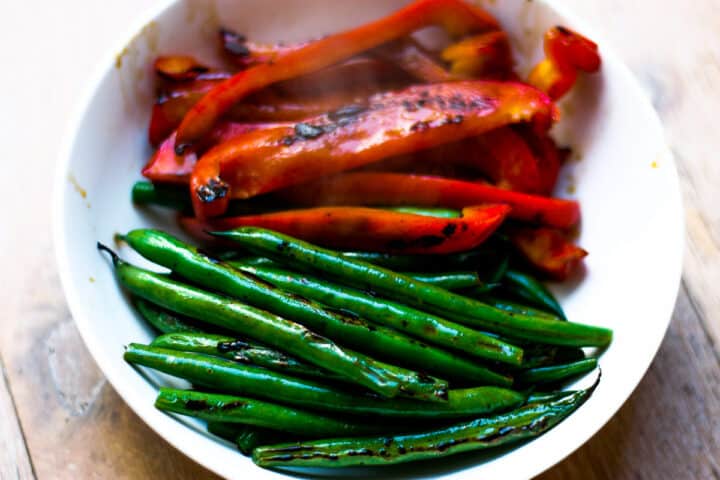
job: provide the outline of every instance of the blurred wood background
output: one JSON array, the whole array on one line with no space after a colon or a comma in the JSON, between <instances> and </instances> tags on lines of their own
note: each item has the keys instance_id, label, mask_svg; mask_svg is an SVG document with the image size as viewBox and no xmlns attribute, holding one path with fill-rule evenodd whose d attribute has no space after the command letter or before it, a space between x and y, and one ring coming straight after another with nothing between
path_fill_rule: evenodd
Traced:
<instances>
[{"instance_id":1,"label":"blurred wood background","mask_svg":"<svg viewBox=\"0 0 720 480\"><path fill-rule=\"evenodd\" d=\"M86 351L66 307L57 276L50 235L51 180L58 147L68 115L96 62L147 2L132 0L105 2L74 0L55 2L30 0L3 4L4 29L0 29L3 76L3 114L0 119L3 146L11 146L2 159L4 199L10 219L0 225L0 249L5 283L0 291L1 334L0 343L0 479L157 478L215 478L164 442L131 412L105 380ZM542 475L541 479L653 479L720 478L720 264L720 162L715 158L720 150L720 2L709 0L686 2L667 0L606 1L566 0L567 5L593 25L636 73L661 116L680 171L686 209L687 243L683 281L670 330L649 372L625 406L594 438L563 462Z\"/></svg>"}]
</instances>

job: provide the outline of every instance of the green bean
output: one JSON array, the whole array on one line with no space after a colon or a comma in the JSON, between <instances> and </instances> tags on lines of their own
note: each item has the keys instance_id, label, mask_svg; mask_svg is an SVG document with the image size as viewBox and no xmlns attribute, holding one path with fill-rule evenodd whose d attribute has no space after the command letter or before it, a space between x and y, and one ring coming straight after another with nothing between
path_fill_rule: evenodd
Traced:
<instances>
[{"instance_id":1,"label":"green bean","mask_svg":"<svg viewBox=\"0 0 720 480\"><path fill-rule=\"evenodd\" d=\"M334 252L273 231L254 227L242 227L237 229L223 232L212 232L219 237L235 241L250 251L287 262L295 267L324 272L343 282L364 289L372 289L385 296L398 299L424 310L428 309L438 314L469 326L519 339L556 345L575 346L605 346L611 341L612 331L604 328L569 322L558 322L544 318L512 314L472 299L417 281L406 276L365 262L346 259Z\"/></svg>"},{"instance_id":2,"label":"green bean","mask_svg":"<svg viewBox=\"0 0 720 480\"><path fill-rule=\"evenodd\" d=\"M562 308L559 303L548 289L540 282L529 274L515 270L508 269L503 278L503 283L509 292L518 297L540 308L556 315L565 320L566 317Z\"/></svg>"},{"instance_id":3,"label":"green bean","mask_svg":"<svg viewBox=\"0 0 720 480\"><path fill-rule=\"evenodd\" d=\"M251 429L256 427L241 424L222 422L216 422L212 421L207 423L207 431L212 434L229 441L235 443L239 435L241 435L246 428Z\"/></svg>"},{"instance_id":4,"label":"green bean","mask_svg":"<svg viewBox=\"0 0 720 480\"><path fill-rule=\"evenodd\" d=\"M535 385L551 383L563 381L579 376L594 370L597 366L597 358L587 358L570 363L538 367L520 372L516 377L516 383L520 385Z\"/></svg>"},{"instance_id":5,"label":"green bean","mask_svg":"<svg viewBox=\"0 0 720 480\"><path fill-rule=\"evenodd\" d=\"M330 435L356 435L382 431L388 429L365 421L364 423L348 421L269 402L243 397L220 394L161 388L156 400L155 405L158 409L215 422L225 422L238 423L273 429L295 434L319 437Z\"/></svg>"},{"instance_id":6,"label":"green bean","mask_svg":"<svg viewBox=\"0 0 720 480\"><path fill-rule=\"evenodd\" d=\"M259 446L273 444L288 440L288 433L249 425L233 423L215 422L208 422L207 427L208 432L236 444L241 453L247 456L251 455L252 451Z\"/></svg>"},{"instance_id":7,"label":"green bean","mask_svg":"<svg viewBox=\"0 0 720 480\"><path fill-rule=\"evenodd\" d=\"M439 255L403 255L374 252L337 252L342 256L349 259L360 260L397 271L405 271L408 276L413 276L415 272L432 271L441 271L445 269L454 269L477 270L494 260L495 253L481 249L453 254ZM246 252L231 251L221 260L236 260L247 264L275 266L278 264L267 257L247 256ZM492 282L499 282L501 278L498 278ZM502 269L500 277L505 274ZM494 272L499 271L495 268Z\"/></svg>"},{"instance_id":8,"label":"green bean","mask_svg":"<svg viewBox=\"0 0 720 480\"><path fill-rule=\"evenodd\" d=\"M175 315L162 309L139 297L133 297L133 304L144 319L152 326L161 333L190 332L201 332L204 331L190 320L181 319Z\"/></svg>"},{"instance_id":9,"label":"green bean","mask_svg":"<svg viewBox=\"0 0 720 480\"><path fill-rule=\"evenodd\" d=\"M225 359L194 353L176 351L130 343L126 349L124 358L131 363L151 368L189 381L195 385L290 405L312 410L374 417L446 419L479 415L515 408L525 402L525 395L505 388L490 386L448 390L448 402L426 402L403 398L384 399L373 395L353 393L328 386L312 380L298 378L261 368L240 364Z\"/></svg>"},{"instance_id":10,"label":"green bean","mask_svg":"<svg viewBox=\"0 0 720 480\"><path fill-rule=\"evenodd\" d=\"M460 290L470 288L475 288L482 289L487 287L480 279L477 272L469 271L455 271L453 272L407 272L405 274L419 281L431 284L449 290ZM253 256L249 257L241 257L228 261L228 264L236 268L240 266L257 266L282 268L282 265L272 260L265 257L260 257Z\"/></svg>"},{"instance_id":11,"label":"green bean","mask_svg":"<svg viewBox=\"0 0 720 480\"><path fill-rule=\"evenodd\" d=\"M483 264L488 262L494 257L494 253L487 250L480 249L461 253L442 255L403 255L372 252L337 252L344 258L362 261L397 271L406 271L413 272L429 270L460 269L476 270Z\"/></svg>"},{"instance_id":12,"label":"green bean","mask_svg":"<svg viewBox=\"0 0 720 480\"><path fill-rule=\"evenodd\" d=\"M394 370L369 358L343 348L328 339L313 332L301 325L230 299L209 293L180 283L162 275L135 267L119 259L108 247L98 246L111 254L117 277L122 285L132 293L145 299L181 314L232 330L293 354L297 357L337 373L384 396L395 396L405 384L400 383Z\"/></svg>"},{"instance_id":13,"label":"green bean","mask_svg":"<svg viewBox=\"0 0 720 480\"><path fill-rule=\"evenodd\" d=\"M262 345L226 336L200 333L183 333L172 333L159 336L151 342L151 346L173 350L208 354L218 356L239 362L258 366L292 375L344 382L345 378L303 362L277 350L272 349Z\"/></svg>"},{"instance_id":14,"label":"green bean","mask_svg":"<svg viewBox=\"0 0 720 480\"><path fill-rule=\"evenodd\" d=\"M425 273L407 273L408 276L418 281L436 286L448 290L460 290L473 287L480 287L482 283L477 273L472 271L457 271L455 272Z\"/></svg>"},{"instance_id":15,"label":"green bean","mask_svg":"<svg viewBox=\"0 0 720 480\"><path fill-rule=\"evenodd\" d=\"M442 457L464 452L500 446L539 436L555 426L579 407L591 394L592 389L569 393L555 400L523 406L511 412L464 422L448 427L443 427L419 433L358 438L344 438L297 442L257 447L252 454L253 462L264 467L342 467L397 464L410 461Z\"/></svg>"},{"instance_id":16,"label":"green bean","mask_svg":"<svg viewBox=\"0 0 720 480\"><path fill-rule=\"evenodd\" d=\"M531 316L542 317L557 321L564 321L564 319L546 311L538 309L493 296L483 295L478 299L481 301L497 308L508 312Z\"/></svg>"},{"instance_id":17,"label":"green bean","mask_svg":"<svg viewBox=\"0 0 720 480\"><path fill-rule=\"evenodd\" d=\"M149 260L171 269L177 274L197 284L216 290L305 325L321 335L382 359L435 372L452 371L463 359L454 354L427 345L395 330L369 323L363 319L327 309L316 302L287 293L262 280L223 263L212 260L195 249L168 234L155 230L142 229L129 232L124 238L136 251ZM444 380L430 379L415 372L397 368L396 375L402 385L402 393L427 400L442 400L448 384ZM440 368L441 363L446 367Z\"/></svg>"},{"instance_id":18,"label":"green bean","mask_svg":"<svg viewBox=\"0 0 720 480\"><path fill-rule=\"evenodd\" d=\"M444 218L461 218L461 212L455 209L439 208L416 207L408 206L401 206L399 207L393 207L383 208L386 210L394 211L400 213L413 214L415 215Z\"/></svg>"},{"instance_id":19,"label":"green bean","mask_svg":"<svg viewBox=\"0 0 720 480\"><path fill-rule=\"evenodd\" d=\"M315 278L306 274L297 274L283 270L269 267L256 267L233 264L244 271L257 276L287 291L312 299L329 306L352 312L377 323L383 324L439 345L463 351L478 357L490 360L518 364L522 361L522 349L461 325L395 302L374 297L361 291ZM488 370L488 379L500 385L506 384L506 379ZM472 363L468 367L469 371L477 367Z\"/></svg>"},{"instance_id":20,"label":"green bean","mask_svg":"<svg viewBox=\"0 0 720 480\"><path fill-rule=\"evenodd\" d=\"M156 205L179 210L185 210L191 208L191 204L187 189L173 185L168 185L156 184L145 181L138 181L133 185L131 195L133 203L137 205Z\"/></svg>"}]
</instances>

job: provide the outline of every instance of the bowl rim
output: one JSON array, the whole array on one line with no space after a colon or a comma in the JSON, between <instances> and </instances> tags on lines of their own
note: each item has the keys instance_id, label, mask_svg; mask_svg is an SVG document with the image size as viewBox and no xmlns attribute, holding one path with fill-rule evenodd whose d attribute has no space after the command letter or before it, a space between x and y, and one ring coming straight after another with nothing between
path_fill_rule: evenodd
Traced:
<instances>
[{"instance_id":1,"label":"bowl rim","mask_svg":"<svg viewBox=\"0 0 720 480\"><path fill-rule=\"evenodd\" d=\"M86 347L107 380L122 399L145 424L182 454L207 469L223 477L228 471L185 445L148 414L143 403L129 391L121 387L124 382L100 352L100 346L89 340L89 333L86 327L87 322L81 313L81 299L73 283L65 235L64 212L66 208L66 185L72 160L72 153L84 117L92 103L95 94L108 72L113 70L117 53L122 51L145 26L183 0L156 0L155 4L142 10L122 32L118 40L110 43L110 47L95 66L80 95L76 98L61 142L53 179L52 236L56 263L63 292L71 314ZM617 71L635 91L632 95L653 113L653 128L657 128L662 142L661 149L666 169L674 188L670 194L676 197L680 219L676 219L679 229L677 233L680 252L676 256L672 270L676 287L672 302L675 306L682 284L682 267L686 246L685 210L681 193L678 171L674 156L668 146L660 117L636 78L612 47L595 29L588 25L560 0L538 0L602 46L603 61L610 60L617 67ZM534 465L519 469L532 476L538 475L564 460L582 446L614 417L634 392L646 374L666 335L674 312L673 307L664 319L662 334L652 348L652 355L646 358L637 378L632 379L632 387L622 394L620 402L608 409L577 436L574 444L559 455L548 455ZM174 422L184 431L188 427L178 422ZM469 0L482 4L490 0ZM453 472L448 475L455 475L462 472Z\"/></svg>"}]
</instances>

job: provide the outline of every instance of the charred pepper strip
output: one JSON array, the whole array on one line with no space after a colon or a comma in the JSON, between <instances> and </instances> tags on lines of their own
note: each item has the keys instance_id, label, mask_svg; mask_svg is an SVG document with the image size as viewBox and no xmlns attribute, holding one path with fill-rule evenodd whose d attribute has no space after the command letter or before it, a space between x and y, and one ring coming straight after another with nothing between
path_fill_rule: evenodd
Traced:
<instances>
[{"instance_id":1,"label":"charred pepper strip","mask_svg":"<svg viewBox=\"0 0 720 480\"><path fill-rule=\"evenodd\" d=\"M548 228L523 228L519 227L511 229L507 232L510 241L529 264L544 275L559 281L565 280L578 269L583 259L589 253L568 239L565 233L556 229Z\"/></svg>"},{"instance_id":2,"label":"charred pepper strip","mask_svg":"<svg viewBox=\"0 0 720 480\"><path fill-rule=\"evenodd\" d=\"M592 393L593 388L567 393L555 399L527 405L511 412L464 422L448 427L443 427L419 433L358 438L343 438L300 442L257 447L253 452L253 462L264 467L338 467L386 465L447 456L467 451L478 450L504 445L539 436L552 428L582 405Z\"/></svg>"},{"instance_id":3,"label":"charred pepper strip","mask_svg":"<svg viewBox=\"0 0 720 480\"><path fill-rule=\"evenodd\" d=\"M425 313L395 302L378 298L358 290L323 280L304 274L298 274L277 268L240 266L243 271L253 274L285 290L317 301L334 308L352 312L379 324L386 325L438 345L463 351L476 357L518 365L522 361L522 349L492 337L437 316ZM486 369L487 376L485 380L497 385L504 385L507 379Z\"/></svg>"},{"instance_id":4,"label":"charred pepper strip","mask_svg":"<svg viewBox=\"0 0 720 480\"><path fill-rule=\"evenodd\" d=\"M398 375L393 366L389 369L383 364L346 349L298 324L232 300L187 286L156 273L137 268L121 260L113 254L113 262L116 274L121 284L135 295L174 311L245 335L289 352L304 360L343 376L384 396L396 396L405 385L398 381Z\"/></svg>"},{"instance_id":5,"label":"charred pepper strip","mask_svg":"<svg viewBox=\"0 0 720 480\"><path fill-rule=\"evenodd\" d=\"M598 45L576 32L562 26L556 26L546 32L544 40L544 47L546 58L536 65L529 77L529 83L548 93L554 99L559 99L575 84L579 71L593 73L599 70L601 63L601 59L598 53Z\"/></svg>"},{"instance_id":6,"label":"charred pepper strip","mask_svg":"<svg viewBox=\"0 0 720 480\"><path fill-rule=\"evenodd\" d=\"M293 203L307 206L334 205L410 205L436 207L458 208L485 203L503 203L509 205L512 209L508 215L509 218L561 228L573 227L580 219L580 205L575 201L545 197L510 191L488 185L439 177L392 173L357 172L341 174L333 177L307 183L278 192L277 196Z\"/></svg>"},{"instance_id":7,"label":"charred pepper strip","mask_svg":"<svg viewBox=\"0 0 720 480\"><path fill-rule=\"evenodd\" d=\"M588 358L565 364L544 366L526 370L517 374L516 379L516 384L521 385L534 385L545 384L563 381L585 374L593 370L597 367L597 358Z\"/></svg>"},{"instance_id":8,"label":"charred pepper strip","mask_svg":"<svg viewBox=\"0 0 720 480\"><path fill-rule=\"evenodd\" d=\"M208 354L225 358L241 363L253 365L292 375L313 378L341 381L345 378L327 371L305 363L282 352L262 345L228 336L212 334L180 332L161 335L152 341L150 345L155 347L173 350Z\"/></svg>"},{"instance_id":9,"label":"charred pepper strip","mask_svg":"<svg viewBox=\"0 0 720 480\"><path fill-rule=\"evenodd\" d=\"M365 250L393 253L445 254L466 251L475 248L488 238L502 223L510 208L504 204L464 208L460 218L450 219L385 210L359 207L330 207L292 210L263 214L221 218L208 221L200 221L193 217L183 217L181 223L185 231L202 240L212 239L204 232L228 230L243 226L255 226L273 230L332 248L351 249L361 248Z\"/></svg>"},{"instance_id":10,"label":"charred pepper strip","mask_svg":"<svg viewBox=\"0 0 720 480\"><path fill-rule=\"evenodd\" d=\"M208 288L218 291L308 326L313 331L302 334L307 338L320 334L322 339L328 342L333 338L347 345L378 356L415 365L421 363L438 371L440 363L445 366L445 371L452 371L457 359L459 363L462 359L448 352L428 346L414 339L390 329L370 324L359 318L328 310L315 302L288 294L266 282L209 258L192 247L164 232L148 229L138 229L128 233L124 238L132 248L149 260L171 269L178 275ZM355 352L343 356L339 350L340 360L350 361L350 357L354 355L359 366L365 367L354 373L360 379L375 373L396 382L401 393L431 401L444 401L447 389L447 382L421 373L382 363ZM316 365L342 375L347 375L342 365L319 363L312 358L305 358L282 343L279 338L272 341L258 338L262 342L293 354ZM207 316L207 311L195 310L195 315ZM301 336L294 340L303 342ZM250 336L250 332L240 332Z\"/></svg>"},{"instance_id":11,"label":"charred pepper strip","mask_svg":"<svg viewBox=\"0 0 720 480\"><path fill-rule=\"evenodd\" d=\"M459 80L467 77L456 76L447 71L444 66L434 60L432 57L420 44L410 37L405 37L377 48L374 53L378 56L396 64L416 79L426 83L438 83Z\"/></svg>"},{"instance_id":12,"label":"charred pepper strip","mask_svg":"<svg viewBox=\"0 0 720 480\"><path fill-rule=\"evenodd\" d=\"M512 123L533 122L540 130L548 128L557 114L556 106L540 91L521 83L478 81L465 81L428 85L415 85L404 90L377 94L369 99L370 108L350 107L307 119L293 127L281 127L251 132L214 147L203 155L195 166L191 175L190 188L195 214L202 219L223 214L230 198L247 198L334 173L375 162L391 156L401 155L471 137Z\"/></svg>"},{"instance_id":13,"label":"charred pepper strip","mask_svg":"<svg viewBox=\"0 0 720 480\"><path fill-rule=\"evenodd\" d=\"M251 273L290 292L307 297L334 308L352 312L376 323L388 326L435 344L467 353L474 356L488 360L516 365L522 362L523 351L518 347L437 316L426 313L393 301L378 298L353 288L347 287L306 275L300 275L280 269L268 267L239 267L244 271ZM507 379L479 365L474 365L470 362L463 362L457 366L463 368L446 374L451 377L472 378L476 381L483 381L496 385L505 385Z\"/></svg>"},{"instance_id":14,"label":"charred pepper strip","mask_svg":"<svg viewBox=\"0 0 720 480\"><path fill-rule=\"evenodd\" d=\"M184 82L193 80L201 74L208 72L209 68L197 61L194 57L181 55L173 55L171 56L160 56L155 61L153 67L157 75L167 80L174 82Z\"/></svg>"},{"instance_id":15,"label":"charred pepper strip","mask_svg":"<svg viewBox=\"0 0 720 480\"><path fill-rule=\"evenodd\" d=\"M546 311L550 312L566 321L565 313L557 300L547 288L539 281L529 274L515 270L507 270L503 278L502 282L507 291L513 295L530 303Z\"/></svg>"},{"instance_id":16,"label":"charred pepper strip","mask_svg":"<svg viewBox=\"0 0 720 480\"><path fill-rule=\"evenodd\" d=\"M387 427L383 428L376 424L347 421L282 405L245 397L165 388L161 388L155 402L156 409L204 419L208 421L238 423L284 431L289 433L309 436L350 435L366 434L372 432L387 431Z\"/></svg>"},{"instance_id":17,"label":"charred pepper strip","mask_svg":"<svg viewBox=\"0 0 720 480\"><path fill-rule=\"evenodd\" d=\"M470 32L497 28L497 21L485 11L460 0L419 0L382 19L312 42L301 48L280 56L272 63L261 64L239 73L216 87L188 112L179 129L176 147L179 153L202 138L212 127L219 117L234 104L250 93L273 83L292 78L318 70L390 41L403 37L420 28L433 24L440 25L452 36L461 36Z\"/></svg>"},{"instance_id":18,"label":"charred pepper strip","mask_svg":"<svg viewBox=\"0 0 720 480\"><path fill-rule=\"evenodd\" d=\"M541 177L536 157L522 136L509 127L503 127L467 141L474 152L480 152L472 156L474 160L473 165L493 182L496 186L517 192L534 193L539 193L542 189Z\"/></svg>"},{"instance_id":19,"label":"charred pepper strip","mask_svg":"<svg viewBox=\"0 0 720 480\"><path fill-rule=\"evenodd\" d=\"M217 236L235 241L250 251L283 261L295 267L323 272L344 283L362 288L370 288L385 296L402 299L404 303L439 313L445 317L466 325L518 339L563 346L607 346L611 341L612 331L605 328L569 322L558 322L539 317L524 316L506 312L483 303L415 280L404 275L364 262L346 259L334 252L279 233L254 227L243 227L226 232L212 232Z\"/></svg>"},{"instance_id":20,"label":"charred pepper strip","mask_svg":"<svg viewBox=\"0 0 720 480\"><path fill-rule=\"evenodd\" d=\"M488 32L466 38L445 48L442 52L442 59L450 64L449 73L455 77L464 78L493 77L503 79L512 77L513 59L506 33L500 29L496 31Z\"/></svg>"},{"instance_id":21,"label":"charred pepper strip","mask_svg":"<svg viewBox=\"0 0 720 480\"><path fill-rule=\"evenodd\" d=\"M162 142L147 164L142 170L142 174L147 178L154 181L187 185L194 166L197 160L197 156L194 152L181 155L176 155L173 149L176 133L172 133L169 137ZM248 132L264 128L276 127L283 124L275 123L251 123L221 122L215 127L199 146L201 150L226 141Z\"/></svg>"},{"instance_id":22,"label":"charred pepper strip","mask_svg":"<svg viewBox=\"0 0 720 480\"><path fill-rule=\"evenodd\" d=\"M335 388L307 379L302 379L208 355L168 350L131 343L126 349L124 358L129 362L155 369L173 376L185 379L197 385L309 409L316 411L335 412L345 414L399 418L418 418L437 419L467 417L512 409L524 403L526 395L505 388L490 386L448 390L448 402L426 402L402 398L385 399L375 396L355 393Z\"/></svg>"}]
</instances>

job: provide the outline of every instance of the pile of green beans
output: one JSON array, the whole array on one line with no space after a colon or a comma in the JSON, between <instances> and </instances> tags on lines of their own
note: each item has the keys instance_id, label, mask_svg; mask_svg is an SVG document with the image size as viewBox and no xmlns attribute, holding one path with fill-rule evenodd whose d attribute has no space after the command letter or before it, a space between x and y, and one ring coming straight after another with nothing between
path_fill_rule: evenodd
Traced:
<instances>
[{"instance_id":1,"label":"pile of green beans","mask_svg":"<svg viewBox=\"0 0 720 480\"><path fill-rule=\"evenodd\" d=\"M399 255L327 250L269 230L247 227L216 234L237 243L239 251L216 254L192 246L162 231L142 228L117 237L146 259L170 270L167 275L133 266L101 243L97 248L109 254L119 283L132 295L132 303L157 336L149 345L128 344L123 358L137 368L149 368L191 382L192 390L161 388L155 403L158 410L207 420L210 433L236 444L239 450L263 467L341 467L392 464L499 446L541 435L576 410L595 389L564 391L557 388L597 368L597 357L586 357L583 347L606 347L613 336L609 330L567 321L559 303L540 281L513 265L508 269L508 255L488 249L443 256ZM136 203L182 207L184 197L139 183L132 192ZM429 212L421 209L409 213L452 216L454 211Z\"/></svg>"}]
</instances>

